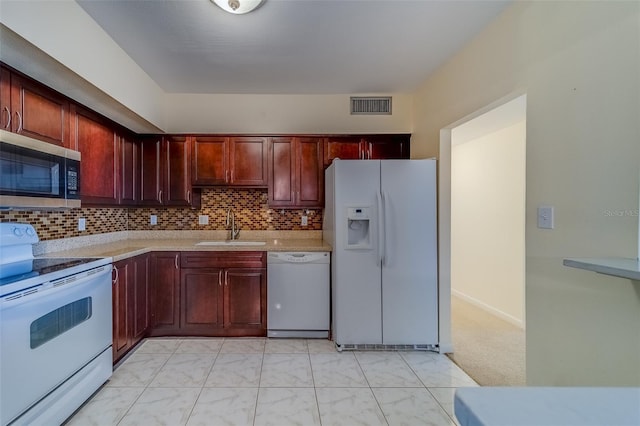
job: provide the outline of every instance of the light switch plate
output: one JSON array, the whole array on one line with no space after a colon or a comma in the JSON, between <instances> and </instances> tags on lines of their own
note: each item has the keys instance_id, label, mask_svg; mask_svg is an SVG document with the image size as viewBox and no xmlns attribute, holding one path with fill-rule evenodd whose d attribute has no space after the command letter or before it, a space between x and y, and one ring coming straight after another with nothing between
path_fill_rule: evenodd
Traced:
<instances>
[{"instance_id":1,"label":"light switch plate","mask_svg":"<svg viewBox=\"0 0 640 426\"><path fill-rule=\"evenodd\" d=\"M308 224L308 216L304 215L301 218L301 226L307 226Z\"/></svg>"},{"instance_id":2,"label":"light switch plate","mask_svg":"<svg viewBox=\"0 0 640 426\"><path fill-rule=\"evenodd\" d=\"M205 225L209 224L209 216L207 215L199 215L198 217L198 221L199 225Z\"/></svg>"},{"instance_id":3,"label":"light switch plate","mask_svg":"<svg viewBox=\"0 0 640 426\"><path fill-rule=\"evenodd\" d=\"M543 229L554 229L554 206L539 206L537 210L537 224L538 228Z\"/></svg>"},{"instance_id":4,"label":"light switch plate","mask_svg":"<svg viewBox=\"0 0 640 426\"><path fill-rule=\"evenodd\" d=\"M150 215L150 225L157 225L157 215Z\"/></svg>"},{"instance_id":5,"label":"light switch plate","mask_svg":"<svg viewBox=\"0 0 640 426\"><path fill-rule=\"evenodd\" d=\"M86 219L84 218L79 218L78 221L78 231L85 231L86 229Z\"/></svg>"}]
</instances>

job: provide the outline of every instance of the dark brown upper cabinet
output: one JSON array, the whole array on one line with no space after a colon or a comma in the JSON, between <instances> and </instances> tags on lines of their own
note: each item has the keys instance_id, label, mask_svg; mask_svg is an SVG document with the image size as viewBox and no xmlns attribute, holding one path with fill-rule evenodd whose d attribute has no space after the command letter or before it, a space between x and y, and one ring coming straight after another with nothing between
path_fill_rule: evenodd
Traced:
<instances>
[{"instance_id":1,"label":"dark brown upper cabinet","mask_svg":"<svg viewBox=\"0 0 640 426\"><path fill-rule=\"evenodd\" d=\"M336 136L334 137L327 137L324 142L324 163L325 167L331 164L331 163L335 158L346 159L363 159L362 142L361 137L343 136Z\"/></svg>"},{"instance_id":2,"label":"dark brown upper cabinet","mask_svg":"<svg viewBox=\"0 0 640 426\"><path fill-rule=\"evenodd\" d=\"M362 160L375 159L406 159L410 158L410 153L409 149L410 141L410 135L406 134L390 134L386 135L341 136L326 137L324 145L324 166L328 167L335 158L346 159L358 159Z\"/></svg>"},{"instance_id":3,"label":"dark brown upper cabinet","mask_svg":"<svg viewBox=\"0 0 640 426\"><path fill-rule=\"evenodd\" d=\"M120 205L134 206L138 204L140 200L140 145L134 134L128 132L124 132L119 136L120 174Z\"/></svg>"},{"instance_id":4,"label":"dark brown upper cabinet","mask_svg":"<svg viewBox=\"0 0 640 426\"><path fill-rule=\"evenodd\" d=\"M399 135L369 135L363 137L364 153L364 159L406 159L410 158L410 135L401 134Z\"/></svg>"},{"instance_id":5,"label":"dark brown upper cabinet","mask_svg":"<svg viewBox=\"0 0 640 426\"><path fill-rule=\"evenodd\" d=\"M228 164L229 158L228 152L229 148L229 138L224 136L192 136L192 162L191 166L192 170L192 183L197 186L220 185L224 185L228 184L229 168Z\"/></svg>"},{"instance_id":6,"label":"dark brown upper cabinet","mask_svg":"<svg viewBox=\"0 0 640 426\"><path fill-rule=\"evenodd\" d=\"M236 137L214 136L192 136L192 182L194 186L205 186L218 185L252 187L267 187L267 138L252 136Z\"/></svg>"},{"instance_id":7,"label":"dark brown upper cabinet","mask_svg":"<svg viewBox=\"0 0 640 426\"><path fill-rule=\"evenodd\" d=\"M269 207L286 208L321 208L324 203L323 139L310 137L275 137L270 139L269 152L269 192Z\"/></svg>"},{"instance_id":8,"label":"dark brown upper cabinet","mask_svg":"<svg viewBox=\"0 0 640 426\"><path fill-rule=\"evenodd\" d=\"M67 98L59 93L29 78L14 72L4 67L0 67L0 126L5 130L21 134L50 143L66 147L72 147L72 142L70 138L70 104Z\"/></svg>"},{"instance_id":9,"label":"dark brown upper cabinet","mask_svg":"<svg viewBox=\"0 0 640 426\"><path fill-rule=\"evenodd\" d=\"M199 192L194 192L191 185L191 154L190 139L185 136L163 136L155 135L142 138L140 145L141 195L140 204L150 206L186 206L197 207L200 201Z\"/></svg>"},{"instance_id":10,"label":"dark brown upper cabinet","mask_svg":"<svg viewBox=\"0 0 640 426\"><path fill-rule=\"evenodd\" d=\"M119 180L118 176L119 166L119 138L113 126L101 116L89 110L79 106L73 106L72 123L74 138L72 149L78 150L81 154L81 160L80 173L81 177L80 190L82 203L92 205L103 205L110 206L119 204Z\"/></svg>"}]
</instances>

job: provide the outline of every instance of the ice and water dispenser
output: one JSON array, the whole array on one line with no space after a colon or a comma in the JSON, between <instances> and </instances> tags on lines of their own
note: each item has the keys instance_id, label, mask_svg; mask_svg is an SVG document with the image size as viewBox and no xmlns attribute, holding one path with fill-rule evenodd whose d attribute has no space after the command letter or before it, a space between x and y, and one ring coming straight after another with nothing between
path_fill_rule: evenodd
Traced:
<instances>
[{"instance_id":1,"label":"ice and water dispenser","mask_svg":"<svg viewBox=\"0 0 640 426\"><path fill-rule=\"evenodd\" d=\"M371 207L349 207L347 210L347 234L346 249L371 249Z\"/></svg>"}]
</instances>

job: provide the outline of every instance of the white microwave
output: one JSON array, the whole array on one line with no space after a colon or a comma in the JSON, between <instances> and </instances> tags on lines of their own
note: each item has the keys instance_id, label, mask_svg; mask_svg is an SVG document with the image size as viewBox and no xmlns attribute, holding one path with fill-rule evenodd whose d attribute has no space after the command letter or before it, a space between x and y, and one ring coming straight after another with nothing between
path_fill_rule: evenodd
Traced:
<instances>
[{"instance_id":1,"label":"white microwave","mask_svg":"<svg viewBox=\"0 0 640 426\"><path fill-rule=\"evenodd\" d=\"M0 208L39 208L44 209L73 208L80 207L80 153L75 151L6 131L0 129Z\"/></svg>"}]
</instances>

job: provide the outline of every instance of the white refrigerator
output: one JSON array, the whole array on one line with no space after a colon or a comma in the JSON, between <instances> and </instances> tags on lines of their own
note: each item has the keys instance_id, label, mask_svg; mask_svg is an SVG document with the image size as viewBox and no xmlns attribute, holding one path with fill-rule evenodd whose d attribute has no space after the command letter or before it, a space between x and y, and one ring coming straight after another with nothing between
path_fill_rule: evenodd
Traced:
<instances>
[{"instance_id":1,"label":"white refrigerator","mask_svg":"<svg viewBox=\"0 0 640 426\"><path fill-rule=\"evenodd\" d=\"M397 346L410 345L418 348L435 349L438 343L438 306L436 204L436 161L430 160L335 160L325 173L325 202L323 237L333 248L331 264L332 298L332 331L334 340L339 349L354 349L374 345Z\"/></svg>"}]
</instances>

